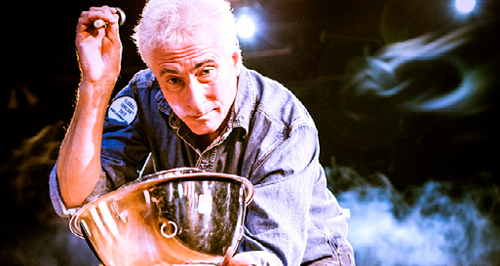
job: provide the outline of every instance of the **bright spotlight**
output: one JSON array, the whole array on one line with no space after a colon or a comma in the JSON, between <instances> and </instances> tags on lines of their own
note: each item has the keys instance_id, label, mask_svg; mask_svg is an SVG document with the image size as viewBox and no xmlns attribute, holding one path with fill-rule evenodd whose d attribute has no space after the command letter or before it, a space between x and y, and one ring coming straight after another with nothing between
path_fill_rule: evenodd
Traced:
<instances>
[{"instance_id":1,"label":"bright spotlight","mask_svg":"<svg viewBox=\"0 0 500 266\"><path fill-rule=\"evenodd\" d=\"M236 23L237 33L241 38L250 38L255 32L255 25L253 21L250 17L243 15L239 17Z\"/></svg>"},{"instance_id":2,"label":"bright spotlight","mask_svg":"<svg viewBox=\"0 0 500 266\"><path fill-rule=\"evenodd\" d=\"M476 4L476 0L455 0L455 6L460 13L465 14L472 12Z\"/></svg>"}]
</instances>

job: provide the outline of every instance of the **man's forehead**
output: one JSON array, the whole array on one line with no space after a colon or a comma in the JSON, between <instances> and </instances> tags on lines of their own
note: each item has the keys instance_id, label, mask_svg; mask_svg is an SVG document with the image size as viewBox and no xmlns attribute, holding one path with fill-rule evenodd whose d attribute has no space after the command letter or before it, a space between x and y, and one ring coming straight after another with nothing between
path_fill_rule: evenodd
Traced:
<instances>
[{"instance_id":1,"label":"man's forehead","mask_svg":"<svg viewBox=\"0 0 500 266\"><path fill-rule=\"evenodd\" d=\"M162 65L167 64L171 65L180 64L184 64L188 63L194 65L202 62L207 60L211 60L217 62L219 59L219 52L214 45L200 44L193 44L177 48L163 48L155 49L154 54L153 52L155 62Z\"/></svg>"}]
</instances>

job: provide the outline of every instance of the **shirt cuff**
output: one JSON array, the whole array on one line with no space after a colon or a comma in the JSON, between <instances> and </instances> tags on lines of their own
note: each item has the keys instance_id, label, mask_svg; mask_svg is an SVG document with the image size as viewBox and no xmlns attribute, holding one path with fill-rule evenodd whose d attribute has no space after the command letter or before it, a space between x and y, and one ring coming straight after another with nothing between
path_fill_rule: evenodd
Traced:
<instances>
[{"instance_id":1,"label":"shirt cuff","mask_svg":"<svg viewBox=\"0 0 500 266\"><path fill-rule=\"evenodd\" d=\"M70 219L83 205L95 200L99 197L109 192L109 191L106 185L106 176L105 172L101 169L101 173L98 181L93 191L87 198L81 206L73 208L67 208L64 203L61 196L57 175L57 161L50 174L49 180L50 196L53 207L56 214L62 218Z\"/></svg>"}]
</instances>

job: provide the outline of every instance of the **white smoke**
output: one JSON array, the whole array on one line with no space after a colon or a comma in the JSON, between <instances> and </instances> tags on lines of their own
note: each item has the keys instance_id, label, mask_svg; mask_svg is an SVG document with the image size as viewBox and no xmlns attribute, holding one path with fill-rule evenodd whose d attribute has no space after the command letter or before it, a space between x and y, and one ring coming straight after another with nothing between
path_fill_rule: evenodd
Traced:
<instances>
[{"instance_id":1,"label":"white smoke","mask_svg":"<svg viewBox=\"0 0 500 266\"><path fill-rule=\"evenodd\" d=\"M397 265L498 265L500 258L500 226L494 222L499 219L500 190L498 185L491 184L479 187L460 187L448 182L436 182L430 181L419 187L415 187L404 192L398 192L391 186L387 177L379 173L362 178L352 168L334 166L328 170L332 190L337 190L337 195L340 205L351 210L348 238L354 247L357 265L382 265L386 266ZM336 183L350 187L348 191L342 192L335 188Z\"/></svg>"}]
</instances>

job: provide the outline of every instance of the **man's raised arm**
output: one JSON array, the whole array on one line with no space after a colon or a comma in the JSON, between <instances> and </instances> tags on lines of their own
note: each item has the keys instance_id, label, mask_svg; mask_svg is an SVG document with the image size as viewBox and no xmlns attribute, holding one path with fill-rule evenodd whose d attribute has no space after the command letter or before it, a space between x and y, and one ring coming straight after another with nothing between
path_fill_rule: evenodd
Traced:
<instances>
[{"instance_id":1,"label":"man's raised arm","mask_svg":"<svg viewBox=\"0 0 500 266\"><path fill-rule=\"evenodd\" d=\"M78 92L78 97L73 117L64 139L62 143L58 159L57 172L60 194L67 208L71 208L81 205L94 189L100 175L101 169L100 157L101 151L101 144L104 118L107 106L120 71L122 48L118 31L118 17L116 8L104 7L93 7L88 11L84 11L79 18L75 43L77 48L81 73L82 74ZM108 26L98 29L93 26L93 22L99 19L103 20Z\"/></svg>"}]
</instances>

